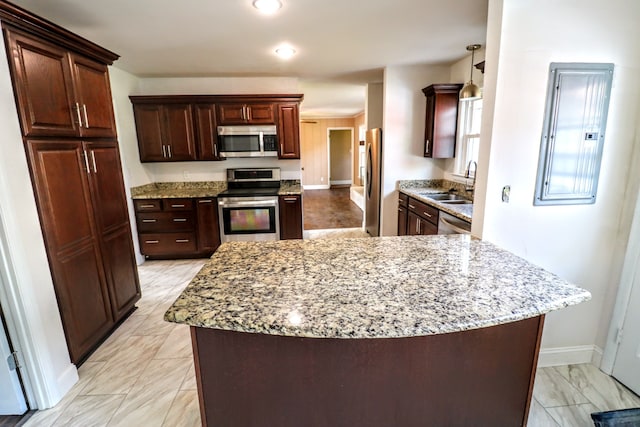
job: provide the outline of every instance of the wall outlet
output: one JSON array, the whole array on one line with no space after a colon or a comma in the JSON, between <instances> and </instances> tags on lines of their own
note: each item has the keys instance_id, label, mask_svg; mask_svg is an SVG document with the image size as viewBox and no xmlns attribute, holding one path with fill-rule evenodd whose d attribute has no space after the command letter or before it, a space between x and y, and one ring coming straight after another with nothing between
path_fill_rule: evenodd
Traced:
<instances>
[{"instance_id":1,"label":"wall outlet","mask_svg":"<svg viewBox=\"0 0 640 427\"><path fill-rule=\"evenodd\" d=\"M320 177L320 181L323 182L324 182L324 177Z\"/></svg>"},{"instance_id":2,"label":"wall outlet","mask_svg":"<svg viewBox=\"0 0 640 427\"><path fill-rule=\"evenodd\" d=\"M502 202L507 203L509 203L510 193L510 186L508 185L506 186L504 186L502 190Z\"/></svg>"},{"instance_id":3,"label":"wall outlet","mask_svg":"<svg viewBox=\"0 0 640 427\"><path fill-rule=\"evenodd\" d=\"M185 180L189 180L190 178L190 173L187 171L183 171L183 177Z\"/></svg>"}]
</instances>

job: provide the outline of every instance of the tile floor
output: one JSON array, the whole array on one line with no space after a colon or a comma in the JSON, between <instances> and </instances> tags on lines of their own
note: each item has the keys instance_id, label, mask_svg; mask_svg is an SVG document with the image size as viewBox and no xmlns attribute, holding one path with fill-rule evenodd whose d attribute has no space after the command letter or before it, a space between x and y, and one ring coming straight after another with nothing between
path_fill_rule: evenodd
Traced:
<instances>
[{"instance_id":1,"label":"tile floor","mask_svg":"<svg viewBox=\"0 0 640 427\"><path fill-rule=\"evenodd\" d=\"M331 229L357 227L361 227L363 219L363 212L350 198L350 187L339 187L326 190L305 190L303 200L303 222L305 230Z\"/></svg>"},{"instance_id":2,"label":"tile floor","mask_svg":"<svg viewBox=\"0 0 640 427\"><path fill-rule=\"evenodd\" d=\"M139 268L143 296L138 305L139 309L79 368L80 380L57 406L51 409L36 412L24 425L31 427L64 426L143 426L147 427L176 426L187 427L200 425L198 402L188 327L162 321L164 312L206 260L182 260L178 261L149 261ZM640 406L640 399L593 366L587 364L538 369L528 427L591 426L590 412Z\"/></svg>"}]
</instances>

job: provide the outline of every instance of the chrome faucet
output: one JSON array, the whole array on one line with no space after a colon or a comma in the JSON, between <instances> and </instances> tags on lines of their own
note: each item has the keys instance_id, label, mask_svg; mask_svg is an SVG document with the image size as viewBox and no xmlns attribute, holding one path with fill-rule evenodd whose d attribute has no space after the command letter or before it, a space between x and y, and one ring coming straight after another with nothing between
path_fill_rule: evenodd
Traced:
<instances>
[{"instance_id":1,"label":"chrome faucet","mask_svg":"<svg viewBox=\"0 0 640 427\"><path fill-rule=\"evenodd\" d=\"M468 185L468 180L465 189L468 192L474 191L477 172L477 162L472 160L468 162L467 168L465 174L465 178L467 179L471 178L472 168L473 165L473 180L471 186Z\"/></svg>"}]
</instances>

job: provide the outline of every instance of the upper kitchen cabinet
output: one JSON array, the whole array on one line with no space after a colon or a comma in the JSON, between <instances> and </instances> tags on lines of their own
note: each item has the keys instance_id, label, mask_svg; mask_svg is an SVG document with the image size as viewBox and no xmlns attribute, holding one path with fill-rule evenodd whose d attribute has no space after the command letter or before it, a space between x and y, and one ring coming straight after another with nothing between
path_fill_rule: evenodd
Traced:
<instances>
[{"instance_id":1,"label":"upper kitchen cabinet","mask_svg":"<svg viewBox=\"0 0 640 427\"><path fill-rule=\"evenodd\" d=\"M116 133L107 65L70 51L65 47L4 24L6 39L17 102L20 113L22 132L26 136L115 137Z\"/></svg>"},{"instance_id":2,"label":"upper kitchen cabinet","mask_svg":"<svg viewBox=\"0 0 640 427\"><path fill-rule=\"evenodd\" d=\"M218 126L232 125L236 126L251 125L275 125L277 129L278 155L280 159L300 159L299 114L299 105L303 98L301 94L269 95L258 94L254 95L183 95L151 96L130 96L134 111L141 162L183 161L198 160L210 161L225 160L219 156L218 143Z\"/></svg>"},{"instance_id":3,"label":"upper kitchen cabinet","mask_svg":"<svg viewBox=\"0 0 640 427\"><path fill-rule=\"evenodd\" d=\"M192 109L191 104L138 104L134 102L133 106L137 132L140 157L142 162L165 161L181 161L196 160L196 155L193 126Z\"/></svg>"},{"instance_id":4,"label":"upper kitchen cabinet","mask_svg":"<svg viewBox=\"0 0 640 427\"><path fill-rule=\"evenodd\" d=\"M424 156L432 158L454 158L455 150L458 111L459 93L463 84L434 84L422 89L426 97L425 141L424 148Z\"/></svg>"},{"instance_id":5,"label":"upper kitchen cabinet","mask_svg":"<svg viewBox=\"0 0 640 427\"><path fill-rule=\"evenodd\" d=\"M219 125L231 125L254 124L256 125L275 124L275 118L274 105L271 103L222 103L217 105L218 119Z\"/></svg>"},{"instance_id":6,"label":"upper kitchen cabinet","mask_svg":"<svg viewBox=\"0 0 640 427\"><path fill-rule=\"evenodd\" d=\"M280 146L279 157L283 159L300 159L299 121L298 103L278 104L278 133Z\"/></svg>"}]
</instances>

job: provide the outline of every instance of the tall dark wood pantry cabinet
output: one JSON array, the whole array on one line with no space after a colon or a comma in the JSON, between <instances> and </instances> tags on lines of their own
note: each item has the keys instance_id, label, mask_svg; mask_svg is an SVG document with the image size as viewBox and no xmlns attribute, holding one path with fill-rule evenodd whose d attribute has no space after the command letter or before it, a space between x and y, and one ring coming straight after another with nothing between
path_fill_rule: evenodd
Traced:
<instances>
[{"instance_id":1,"label":"tall dark wood pantry cabinet","mask_svg":"<svg viewBox=\"0 0 640 427\"><path fill-rule=\"evenodd\" d=\"M140 292L119 151L107 68L118 56L16 6L0 1L0 17L7 50L17 108L41 226L59 309L72 362L81 363L115 326L131 312L140 296Z\"/></svg>"}]
</instances>

